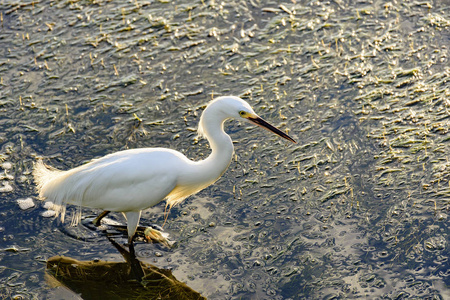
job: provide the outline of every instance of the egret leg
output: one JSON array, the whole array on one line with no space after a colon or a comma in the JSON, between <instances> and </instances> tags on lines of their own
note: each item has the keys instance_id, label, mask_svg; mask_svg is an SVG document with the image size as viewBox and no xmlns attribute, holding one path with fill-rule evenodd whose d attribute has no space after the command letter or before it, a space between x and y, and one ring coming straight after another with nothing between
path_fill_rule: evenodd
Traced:
<instances>
[{"instance_id":1,"label":"egret leg","mask_svg":"<svg viewBox=\"0 0 450 300\"><path fill-rule=\"evenodd\" d=\"M131 211L129 212L125 212L124 214L127 220L128 237L130 252L131 255L132 250L134 255L134 249L133 242L135 234L139 221L141 215L141 211L135 212Z\"/></svg>"},{"instance_id":2,"label":"egret leg","mask_svg":"<svg viewBox=\"0 0 450 300\"><path fill-rule=\"evenodd\" d=\"M102 219L111 212L109 211L104 211L101 213L92 221L94 225L98 227L101 223L101 219Z\"/></svg>"},{"instance_id":3,"label":"egret leg","mask_svg":"<svg viewBox=\"0 0 450 300\"><path fill-rule=\"evenodd\" d=\"M112 239L113 238L108 237L109 240L112 244L119 252L124 258L129 265L131 273L130 271L131 278L136 280L140 282L145 275L142 265L135 255L133 246L131 246L130 250L132 249L133 252L127 252L124 247L120 245ZM129 239L130 246L133 242L133 239Z\"/></svg>"},{"instance_id":4,"label":"egret leg","mask_svg":"<svg viewBox=\"0 0 450 300\"><path fill-rule=\"evenodd\" d=\"M134 245L134 235L133 237L128 239L129 248L129 252L131 257L131 260L136 259L136 255Z\"/></svg>"},{"instance_id":5,"label":"egret leg","mask_svg":"<svg viewBox=\"0 0 450 300\"><path fill-rule=\"evenodd\" d=\"M136 280L141 281L144 276L145 275L140 262L137 258L135 253L134 242L134 235L128 239L129 244L129 248L130 258L129 262L131 270L131 274Z\"/></svg>"}]
</instances>

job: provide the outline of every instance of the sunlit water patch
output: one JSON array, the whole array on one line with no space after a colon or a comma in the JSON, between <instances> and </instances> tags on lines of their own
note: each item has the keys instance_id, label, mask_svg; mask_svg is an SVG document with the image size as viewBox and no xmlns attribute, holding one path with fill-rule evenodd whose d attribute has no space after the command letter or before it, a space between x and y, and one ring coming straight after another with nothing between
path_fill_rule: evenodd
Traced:
<instances>
[{"instance_id":1,"label":"sunlit water patch","mask_svg":"<svg viewBox=\"0 0 450 300\"><path fill-rule=\"evenodd\" d=\"M45 261L54 255L64 255L80 260L122 260L107 240L100 237L94 241L73 238L82 231L41 215L47 211L37 199L31 174L33 160L41 156L58 168L67 169L109 153L128 148L156 146L175 148L196 161L210 154L206 141L199 139L195 131L199 117L206 103L216 95L235 94L247 100L261 116L291 134L300 143L291 146L246 124L229 122L226 127L235 142L236 155L228 171L216 184L172 209L164 228L177 242L172 249L146 244L136 246L141 258L162 268L171 268L175 277L208 298L282 299L367 298L405 299L411 297L444 299L448 296L448 213L449 201L448 142L449 88L448 50L449 6L443 1L380 1L336 2L279 1L199 1L182 3L133 1L117 3L107 1L0 2L0 164L0 236L0 292L3 297L40 298L57 294L44 280ZM142 224L164 224L164 203L143 215ZM35 206L20 206L17 200L31 197ZM99 213L85 209L86 214ZM111 217L123 221L118 214Z\"/></svg>"}]
</instances>

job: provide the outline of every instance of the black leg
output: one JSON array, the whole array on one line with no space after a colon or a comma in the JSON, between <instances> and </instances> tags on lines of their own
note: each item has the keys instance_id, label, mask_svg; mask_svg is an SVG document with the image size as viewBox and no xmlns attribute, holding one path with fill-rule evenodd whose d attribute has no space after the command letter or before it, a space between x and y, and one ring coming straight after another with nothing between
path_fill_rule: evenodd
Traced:
<instances>
[{"instance_id":1,"label":"black leg","mask_svg":"<svg viewBox=\"0 0 450 300\"><path fill-rule=\"evenodd\" d=\"M133 239L129 239L129 252L127 252L125 248L117 243L112 238L108 237L110 241L124 258L129 265L130 267L130 278L136 280L140 282L143 278L145 274L144 270L139 260L136 258L135 251L133 243Z\"/></svg>"},{"instance_id":2,"label":"black leg","mask_svg":"<svg viewBox=\"0 0 450 300\"><path fill-rule=\"evenodd\" d=\"M134 236L128 239L129 247L129 252L131 256L132 259L136 259L135 251L134 246L133 239L134 241Z\"/></svg>"},{"instance_id":3,"label":"black leg","mask_svg":"<svg viewBox=\"0 0 450 300\"><path fill-rule=\"evenodd\" d=\"M100 213L98 217L93 220L93 224L98 227L101 223L101 219L103 218L111 212L109 211L102 211L104 212Z\"/></svg>"},{"instance_id":4,"label":"black leg","mask_svg":"<svg viewBox=\"0 0 450 300\"><path fill-rule=\"evenodd\" d=\"M130 238L129 239L129 246L130 260L131 274L136 280L141 281L144 276L144 272L142 268L142 266L140 262L136 257L135 249L133 239L134 241L134 236Z\"/></svg>"}]
</instances>

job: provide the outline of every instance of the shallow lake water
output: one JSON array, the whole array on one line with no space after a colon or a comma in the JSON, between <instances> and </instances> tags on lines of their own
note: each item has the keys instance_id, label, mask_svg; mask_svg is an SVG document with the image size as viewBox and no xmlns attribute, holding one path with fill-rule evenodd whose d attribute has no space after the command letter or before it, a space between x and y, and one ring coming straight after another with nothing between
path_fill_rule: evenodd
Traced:
<instances>
[{"instance_id":1,"label":"shallow lake water","mask_svg":"<svg viewBox=\"0 0 450 300\"><path fill-rule=\"evenodd\" d=\"M235 144L235 158L221 180L172 209L164 228L176 243L171 250L158 245L139 243L136 249L140 261L171 271L176 278L208 299L445 299L450 297L449 241L450 177L450 132L450 90L449 86L450 8L449 1L257 1L140 1L6 1L0 1L0 299L77 299L81 296L63 286L49 284L45 261L59 254L79 260L123 261L122 257L105 237L74 238L89 234L80 226L70 227L70 217L77 209L68 207L69 220L64 223L47 216L42 202L38 200L31 172L35 159L65 170L118 150L142 147L166 147L179 150L195 161L209 155L208 143L196 135L197 121L207 102L219 95L237 95L249 102L258 114L296 139L298 144L291 144L263 130L232 120L225 125ZM164 202L142 214L141 225L164 224ZM18 200L31 198L34 207L19 206ZM100 212L83 208L83 214L92 215ZM120 213L111 218L123 222Z\"/></svg>"}]
</instances>

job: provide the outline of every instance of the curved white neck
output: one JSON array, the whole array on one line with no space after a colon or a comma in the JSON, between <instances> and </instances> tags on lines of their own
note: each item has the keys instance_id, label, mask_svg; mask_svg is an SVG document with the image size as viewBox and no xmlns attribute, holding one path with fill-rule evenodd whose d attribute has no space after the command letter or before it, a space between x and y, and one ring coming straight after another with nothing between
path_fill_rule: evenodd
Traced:
<instances>
[{"instance_id":1,"label":"curved white neck","mask_svg":"<svg viewBox=\"0 0 450 300\"><path fill-rule=\"evenodd\" d=\"M227 169L231 161L234 151L233 143L230 137L223 129L224 123L227 119L219 120L208 120L206 115L204 121L208 122L208 128L203 128L204 132L203 132L209 143L212 152L205 160L198 162L203 170L204 174L210 178L210 180L216 181Z\"/></svg>"}]
</instances>

